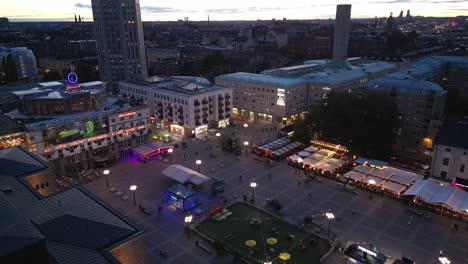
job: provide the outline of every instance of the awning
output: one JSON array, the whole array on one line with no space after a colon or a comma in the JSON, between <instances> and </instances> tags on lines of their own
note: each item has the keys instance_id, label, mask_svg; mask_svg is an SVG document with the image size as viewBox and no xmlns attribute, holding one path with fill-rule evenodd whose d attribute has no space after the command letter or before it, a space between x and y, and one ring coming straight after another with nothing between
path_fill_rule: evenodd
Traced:
<instances>
[{"instance_id":1,"label":"awning","mask_svg":"<svg viewBox=\"0 0 468 264\"><path fill-rule=\"evenodd\" d=\"M173 179L182 184L188 183L189 182L197 186L202 184L211 179L208 177L204 175L181 165L171 165L161 172L163 173L162 174L168 177Z\"/></svg>"},{"instance_id":2,"label":"awning","mask_svg":"<svg viewBox=\"0 0 468 264\"><path fill-rule=\"evenodd\" d=\"M368 183L372 180L375 181L374 187L375 186L380 186L386 181L380 178L369 175L369 176L366 177L363 181L363 182Z\"/></svg>"},{"instance_id":3,"label":"awning","mask_svg":"<svg viewBox=\"0 0 468 264\"><path fill-rule=\"evenodd\" d=\"M359 165L357 166L352 170L357 171L365 174L369 174L375 169L367 166L361 165Z\"/></svg>"},{"instance_id":4,"label":"awning","mask_svg":"<svg viewBox=\"0 0 468 264\"><path fill-rule=\"evenodd\" d=\"M306 147L305 151L313 153L314 152L318 151L318 148L312 146L307 148Z\"/></svg>"},{"instance_id":5,"label":"awning","mask_svg":"<svg viewBox=\"0 0 468 264\"><path fill-rule=\"evenodd\" d=\"M406 187L406 186L393 182L389 181L386 181L381 187L387 190L392 191L396 193L401 194L401 192L403 192Z\"/></svg>"},{"instance_id":6,"label":"awning","mask_svg":"<svg viewBox=\"0 0 468 264\"><path fill-rule=\"evenodd\" d=\"M356 181L360 181L366 177L366 174L360 173L361 172L351 171L347 173L344 176L344 177L352 179Z\"/></svg>"}]
</instances>

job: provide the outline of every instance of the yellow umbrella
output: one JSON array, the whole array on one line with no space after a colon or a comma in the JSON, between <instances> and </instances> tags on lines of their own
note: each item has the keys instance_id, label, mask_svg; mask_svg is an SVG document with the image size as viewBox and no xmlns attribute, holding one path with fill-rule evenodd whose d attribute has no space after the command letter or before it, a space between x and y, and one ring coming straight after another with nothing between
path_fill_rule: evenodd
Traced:
<instances>
[{"instance_id":1,"label":"yellow umbrella","mask_svg":"<svg viewBox=\"0 0 468 264\"><path fill-rule=\"evenodd\" d=\"M284 261L288 260L292 257L291 256L289 253L285 252L279 254L279 259L283 260Z\"/></svg>"},{"instance_id":2,"label":"yellow umbrella","mask_svg":"<svg viewBox=\"0 0 468 264\"><path fill-rule=\"evenodd\" d=\"M266 243L270 245L274 245L277 244L277 239L275 238L271 238L273 237L266 239Z\"/></svg>"},{"instance_id":3,"label":"yellow umbrella","mask_svg":"<svg viewBox=\"0 0 468 264\"><path fill-rule=\"evenodd\" d=\"M246 246L249 247L254 247L256 245L256 241L254 240L247 240L245 243Z\"/></svg>"}]
</instances>

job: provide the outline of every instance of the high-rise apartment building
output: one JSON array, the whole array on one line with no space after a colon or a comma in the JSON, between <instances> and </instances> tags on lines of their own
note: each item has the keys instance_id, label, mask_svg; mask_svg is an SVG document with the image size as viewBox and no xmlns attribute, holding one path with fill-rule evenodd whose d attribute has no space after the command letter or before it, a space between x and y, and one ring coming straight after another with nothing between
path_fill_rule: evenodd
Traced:
<instances>
[{"instance_id":1,"label":"high-rise apartment building","mask_svg":"<svg viewBox=\"0 0 468 264\"><path fill-rule=\"evenodd\" d=\"M147 78L147 68L142 25L139 0L122 0L118 1L112 0L92 0L93 15L96 31L96 37L98 53L98 58L101 80L108 83L108 87L112 93L118 93L118 81L123 80L142 80Z\"/></svg>"}]
</instances>

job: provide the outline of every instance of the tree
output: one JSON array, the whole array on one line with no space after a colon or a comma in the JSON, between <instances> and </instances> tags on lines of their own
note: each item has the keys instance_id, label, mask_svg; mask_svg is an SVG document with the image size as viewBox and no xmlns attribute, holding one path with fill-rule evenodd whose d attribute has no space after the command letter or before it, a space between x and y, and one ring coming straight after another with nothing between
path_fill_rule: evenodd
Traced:
<instances>
[{"instance_id":1,"label":"tree","mask_svg":"<svg viewBox=\"0 0 468 264\"><path fill-rule=\"evenodd\" d=\"M309 130L307 127L306 122L302 119L300 118L295 121L293 131L294 131L293 138L295 140L300 142L304 144L309 144L311 139L311 135Z\"/></svg>"},{"instance_id":2,"label":"tree","mask_svg":"<svg viewBox=\"0 0 468 264\"><path fill-rule=\"evenodd\" d=\"M11 54L8 54L5 59L4 70L6 82L8 83L17 81L17 70L16 65Z\"/></svg>"},{"instance_id":3,"label":"tree","mask_svg":"<svg viewBox=\"0 0 468 264\"><path fill-rule=\"evenodd\" d=\"M397 107L392 97L386 94L380 93L376 93L368 91L361 96L353 94L335 92L328 95L327 103L312 112L310 117L312 123L320 133L322 138L326 140L345 145L354 153L380 159L387 159L392 150L392 146L396 139L396 132L400 127L399 115Z\"/></svg>"},{"instance_id":4,"label":"tree","mask_svg":"<svg viewBox=\"0 0 468 264\"><path fill-rule=\"evenodd\" d=\"M86 64L78 64L76 67L76 73L79 77L79 82L88 82L95 81L99 80L99 76L98 72L93 66Z\"/></svg>"},{"instance_id":5,"label":"tree","mask_svg":"<svg viewBox=\"0 0 468 264\"><path fill-rule=\"evenodd\" d=\"M44 81L52 81L61 80L62 78L62 76L56 71L50 71L44 74L43 82Z\"/></svg>"}]
</instances>

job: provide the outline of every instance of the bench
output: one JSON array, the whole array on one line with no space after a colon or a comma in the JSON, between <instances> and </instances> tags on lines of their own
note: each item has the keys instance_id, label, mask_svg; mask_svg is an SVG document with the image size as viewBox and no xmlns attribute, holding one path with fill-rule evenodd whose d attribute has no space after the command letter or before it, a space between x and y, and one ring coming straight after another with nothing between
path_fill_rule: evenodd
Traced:
<instances>
[{"instance_id":1,"label":"bench","mask_svg":"<svg viewBox=\"0 0 468 264\"><path fill-rule=\"evenodd\" d=\"M206 252L211 254L212 252L208 247L201 243L197 241L196 240L196 245L202 249Z\"/></svg>"},{"instance_id":2,"label":"bench","mask_svg":"<svg viewBox=\"0 0 468 264\"><path fill-rule=\"evenodd\" d=\"M236 237L231 233L230 233L226 235L225 234L224 239L227 243L228 242L234 239Z\"/></svg>"}]
</instances>

